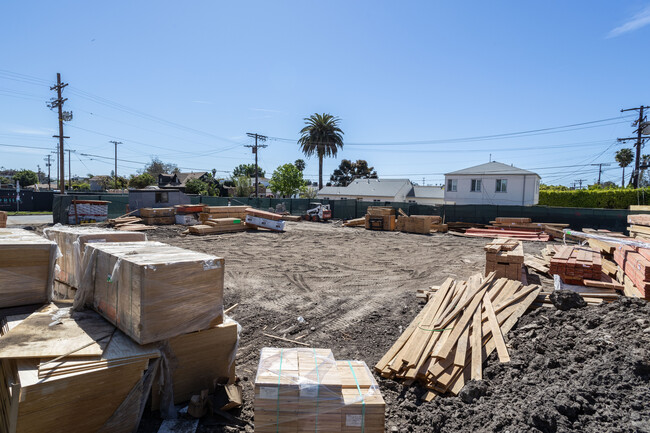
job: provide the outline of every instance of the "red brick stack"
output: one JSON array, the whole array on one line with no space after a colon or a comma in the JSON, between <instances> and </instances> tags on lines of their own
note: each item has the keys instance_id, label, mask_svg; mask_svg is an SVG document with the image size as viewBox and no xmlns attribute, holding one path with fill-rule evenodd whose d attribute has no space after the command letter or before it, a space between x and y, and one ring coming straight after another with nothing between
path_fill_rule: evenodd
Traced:
<instances>
[{"instance_id":1,"label":"red brick stack","mask_svg":"<svg viewBox=\"0 0 650 433\"><path fill-rule=\"evenodd\" d=\"M602 259L600 253L587 247L569 246L565 246L560 248L550 262L550 273L559 275L565 283L572 284L584 284L584 279L600 281L602 277Z\"/></svg>"}]
</instances>

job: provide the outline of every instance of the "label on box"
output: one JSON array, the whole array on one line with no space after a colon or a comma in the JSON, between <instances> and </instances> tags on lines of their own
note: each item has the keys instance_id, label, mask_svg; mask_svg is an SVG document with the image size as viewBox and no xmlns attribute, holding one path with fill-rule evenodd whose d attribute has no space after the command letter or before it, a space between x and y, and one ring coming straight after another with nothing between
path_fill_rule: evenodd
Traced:
<instances>
[{"instance_id":1,"label":"label on box","mask_svg":"<svg viewBox=\"0 0 650 433\"><path fill-rule=\"evenodd\" d=\"M276 399L280 396L278 394L279 392L279 388L273 387L260 387L260 398L263 399Z\"/></svg>"},{"instance_id":2,"label":"label on box","mask_svg":"<svg viewBox=\"0 0 650 433\"><path fill-rule=\"evenodd\" d=\"M363 419L362 415L354 414L347 414L346 417L346 426L357 427L361 427Z\"/></svg>"},{"instance_id":3,"label":"label on box","mask_svg":"<svg viewBox=\"0 0 650 433\"><path fill-rule=\"evenodd\" d=\"M316 398L318 395L318 385L314 384L301 384L300 387L300 397L309 398Z\"/></svg>"}]
</instances>

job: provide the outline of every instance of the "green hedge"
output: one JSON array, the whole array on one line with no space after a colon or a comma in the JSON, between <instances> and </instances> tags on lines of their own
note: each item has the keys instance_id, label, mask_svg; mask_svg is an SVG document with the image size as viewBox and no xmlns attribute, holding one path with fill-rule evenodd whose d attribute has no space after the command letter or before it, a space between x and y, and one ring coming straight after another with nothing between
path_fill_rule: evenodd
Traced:
<instances>
[{"instance_id":1,"label":"green hedge","mask_svg":"<svg viewBox=\"0 0 650 433\"><path fill-rule=\"evenodd\" d=\"M539 191L539 205L566 207L595 208L622 209L626 209L631 205L635 205L639 204L644 205L650 202L650 188L643 188L641 189L627 189L577 190L565 191L543 190Z\"/></svg>"}]
</instances>

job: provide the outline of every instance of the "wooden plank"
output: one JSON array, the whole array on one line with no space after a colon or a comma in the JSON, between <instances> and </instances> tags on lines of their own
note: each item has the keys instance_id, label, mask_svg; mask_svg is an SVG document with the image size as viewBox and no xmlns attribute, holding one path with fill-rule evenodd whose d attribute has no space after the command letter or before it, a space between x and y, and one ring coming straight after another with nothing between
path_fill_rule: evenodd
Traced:
<instances>
[{"instance_id":1,"label":"wooden plank","mask_svg":"<svg viewBox=\"0 0 650 433\"><path fill-rule=\"evenodd\" d=\"M482 319L481 311L483 307L479 304L472 318L471 341L471 379L476 380L482 380L482 325L481 327Z\"/></svg>"},{"instance_id":2,"label":"wooden plank","mask_svg":"<svg viewBox=\"0 0 650 433\"><path fill-rule=\"evenodd\" d=\"M500 362L504 363L510 361L510 359L500 328L496 315L491 302L487 294L483 297L483 301L492 333L492 337L495 341L496 346Z\"/></svg>"}]
</instances>

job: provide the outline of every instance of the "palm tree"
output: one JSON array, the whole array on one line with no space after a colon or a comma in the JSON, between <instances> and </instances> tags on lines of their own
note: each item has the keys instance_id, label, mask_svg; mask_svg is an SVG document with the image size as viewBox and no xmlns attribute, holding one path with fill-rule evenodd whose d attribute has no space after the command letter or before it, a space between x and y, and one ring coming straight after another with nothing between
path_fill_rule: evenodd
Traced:
<instances>
[{"instance_id":1,"label":"palm tree","mask_svg":"<svg viewBox=\"0 0 650 433\"><path fill-rule=\"evenodd\" d=\"M304 119L306 126L300 131L301 135L298 143L303 153L308 157L316 154L319 159L319 190L323 188L323 158L337 155L338 149L343 147L343 132L338 125L340 119L329 114L320 114L316 113Z\"/></svg>"},{"instance_id":2,"label":"palm tree","mask_svg":"<svg viewBox=\"0 0 650 433\"><path fill-rule=\"evenodd\" d=\"M623 148L616 152L615 159L619 164L619 166L623 168L622 182L622 186L624 189L625 185L624 181L625 179L624 173L625 171L625 167L629 166L632 162L634 158L633 154L632 149L628 148Z\"/></svg>"}]
</instances>

